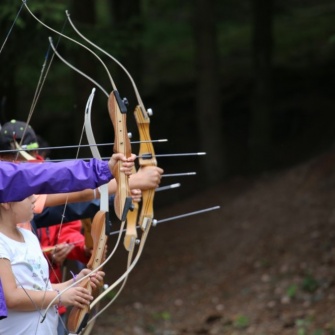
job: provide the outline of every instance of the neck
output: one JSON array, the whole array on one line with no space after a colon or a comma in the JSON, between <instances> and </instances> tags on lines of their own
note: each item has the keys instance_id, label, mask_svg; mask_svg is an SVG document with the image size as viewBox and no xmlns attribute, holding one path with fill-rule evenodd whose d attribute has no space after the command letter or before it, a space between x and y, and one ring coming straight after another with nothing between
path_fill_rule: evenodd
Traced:
<instances>
[{"instance_id":1,"label":"neck","mask_svg":"<svg viewBox=\"0 0 335 335\"><path fill-rule=\"evenodd\" d=\"M12 239L20 242L24 241L22 235L18 229L16 223L13 222L13 218L11 217L9 217L3 213L1 213L0 220L0 232Z\"/></svg>"},{"instance_id":2,"label":"neck","mask_svg":"<svg viewBox=\"0 0 335 335\"><path fill-rule=\"evenodd\" d=\"M2 233L9 238L14 240L18 242L24 242L24 239L21 233L16 226L11 229L3 229L1 226L0 231Z\"/></svg>"}]
</instances>

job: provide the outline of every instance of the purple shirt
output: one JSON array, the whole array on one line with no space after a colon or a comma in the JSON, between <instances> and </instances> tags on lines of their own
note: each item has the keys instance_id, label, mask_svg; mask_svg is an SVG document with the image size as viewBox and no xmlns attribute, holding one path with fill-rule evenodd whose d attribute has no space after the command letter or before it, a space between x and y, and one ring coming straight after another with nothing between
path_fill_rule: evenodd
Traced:
<instances>
[{"instance_id":1,"label":"purple shirt","mask_svg":"<svg viewBox=\"0 0 335 335\"><path fill-rule=\"evenodd\" d=\"M1 279L0 281L0 320L7 317L7 309L4 296L3 290L1 282Z\"/></svg>"},{"instance_id":2,"label":"purple shirt","mask_svg":"<svg viewBox=\"0 0 335 335\"><path fill-rule=\"evenodd\" d=\"M109 182L113 177L110 171L107 161L101 161L94 158L87 162L80 160L67 161L56 163L49 162L37 163L13 163L0 161L0 202L5 202L20 201L33 194L41 194L64 193L79 191L86 189L92 189Z\"/></svg>"}]
</instances>

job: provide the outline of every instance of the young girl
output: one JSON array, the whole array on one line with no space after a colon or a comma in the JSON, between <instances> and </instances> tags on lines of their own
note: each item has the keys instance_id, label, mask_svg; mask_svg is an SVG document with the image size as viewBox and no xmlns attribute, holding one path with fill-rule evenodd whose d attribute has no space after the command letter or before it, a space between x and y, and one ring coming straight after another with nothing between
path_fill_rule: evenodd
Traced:
<instances>
[{"instance_id":1,"label":"young girl","mask_svg":"<svg viewBox=\"0 0 335 335\"><path fill-rule=\"evenodd\" d=\"M0 321L0 334L17 335L21 334L56 335L58 320L57 306L60 302L64 305L82 307L90 303L93 298L85 288L79 287L73 287L63 293L48 312L45 320L41 323L41 319L45 312L44 310L60 291L72 284L73 280L58 284L51 284L49 280L49 273L48 264L42 253L38 239L31 231L17 227L17 222L24 222L32 219L35 199L33 195L20 202L0 203L0 276L8 310L8 317ZM91 276L91 283L93 288L100 284L105 273L100 271ZM81 278L91 271L84 268L76 278Z\"/></svg>"}]
</instances>

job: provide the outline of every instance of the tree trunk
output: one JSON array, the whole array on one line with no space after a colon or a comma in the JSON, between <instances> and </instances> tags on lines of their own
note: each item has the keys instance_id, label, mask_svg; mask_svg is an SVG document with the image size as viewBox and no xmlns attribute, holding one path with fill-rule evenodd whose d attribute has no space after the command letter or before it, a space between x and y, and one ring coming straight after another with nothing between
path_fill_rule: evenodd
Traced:
<instances>
[{"instance_id":1,"label":"tree trunk","mask_svg":"<svg viewBox=\"0 0 335 335\"><path fill-rule=\"evenodd\" d=\"M271 156L272 114L272 66L273 34L272 28L273 18L273 0L252 0L253 10L253 36L252 45L253 55L254 85L251 108L250 139L249 143L250 147L250 167L252 172L259 172L268 168L271 164Z\"/></svg>"},{"instance_id":2,"label":"tree trunk","mask_svg":"<svg viewBox=\"0 0 335 335\"><path fill-rule=\"evenodd\" d=\"M219 53L218 48L216 22L215 16L216 0L195 0L194 17L195 58L196 64L197 81L196 90L196 116L199 136L201 144L201 149L207 153L206 158L202 160L204 163L204 169L207 183L214 183L222 179L226 174L224 142L222 133L223 125L221 109Z\"/></svg>"},{"instance_id":3,"label":"tree trunk","mask_svg":"<svg viewBox=\"0 0 335 335\"><path fill-rule=\"evenodd\" d=\"M76 72L74 72L74 83L75 109L71 114L71 118L74 118L75 127L72 131L74 138L72 139L73 143L77 143L81 133L84 117L85 106L90 93L95 85L90 81L80 75ZM72 3L71 18L82 33L85 34L81 29L81 24L88 26L94 27L96 20L95 2L88 0L73 0ZM95 80L97 76L95 57L79 46L73 46L73 52L74 66ZM92 115L92 119L94 119L94 127L93 131L96 136L96 140L99 144L102 140L100 135L102 131L105 118L99 117L103 114L108 115L107 108L107 101L104 110L95 109L95 111ZM93 47L91 49L96 52Z\"/></svg>"},{"instance_id":4,"label":"tree trunk","mask_svg":"<svg viewBox=\"0 0 335 335\"><path fill-rule=\"evenodd\" d=\"M121 46L116 56L121 63L122 63L133 78L139 90L141 90L142 62L142 57L141 38L143 27L141 20L141 11L140 0L129 0L125 1L111 0L109 2L112 21L112 29L119 34L122 34L123 38L119 40ZM117 83L116 84L120 93L121 97L126 97L129 101L129 106L133 107L136 102L132 87L130 81L123 71L118 67L116 67L114 72Z\"/></svg>"}]
</instances>

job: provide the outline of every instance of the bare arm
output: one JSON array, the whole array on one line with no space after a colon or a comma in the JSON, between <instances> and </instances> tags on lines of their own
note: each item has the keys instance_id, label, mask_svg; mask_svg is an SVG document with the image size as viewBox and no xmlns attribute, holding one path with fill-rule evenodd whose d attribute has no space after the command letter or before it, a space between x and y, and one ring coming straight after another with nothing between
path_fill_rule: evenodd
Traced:
<instances>
[{"instance_id":1,"label":"bare arm","mask_svg":"<svg viewBox=\"0 0 335 335\"><path fill-rule=\"evenodd\" d=\"M160 167L149 166L148 167L142 168L137 171L137 173L133 174L129 177L130 188L144 190L157 188L159 186L161 178L163 171ZM49 207L61 205L67 203L84 202L93 200L100 197L99 190L85 189L87 190L76 192L68 193L52 194L48 194L45 203L45 207ZM108 184L109 196L115 193L117 188L116 181L114 178Z\"/></svg>"},{"instance_id":2,"label":"bare arm","mask_svg":"<svg viewBox=\"0 0 335 335\"><path fill-rule=\"evenodd\" d=\"M0 259L0 274L7 307L17 311L28 312L46 308L51 301L58 295L57 291L39 291L24 289L17 286L10 262L8 259L2 258L4 259ZM66 306L69 306L75 304L79 307L83 307L88 304L93 298L86 289L79 287L73 287L64 293L61 297L61 303ZM59 304L59 299L55 299L54 305Z\"/></svg>"}]
</instances>

